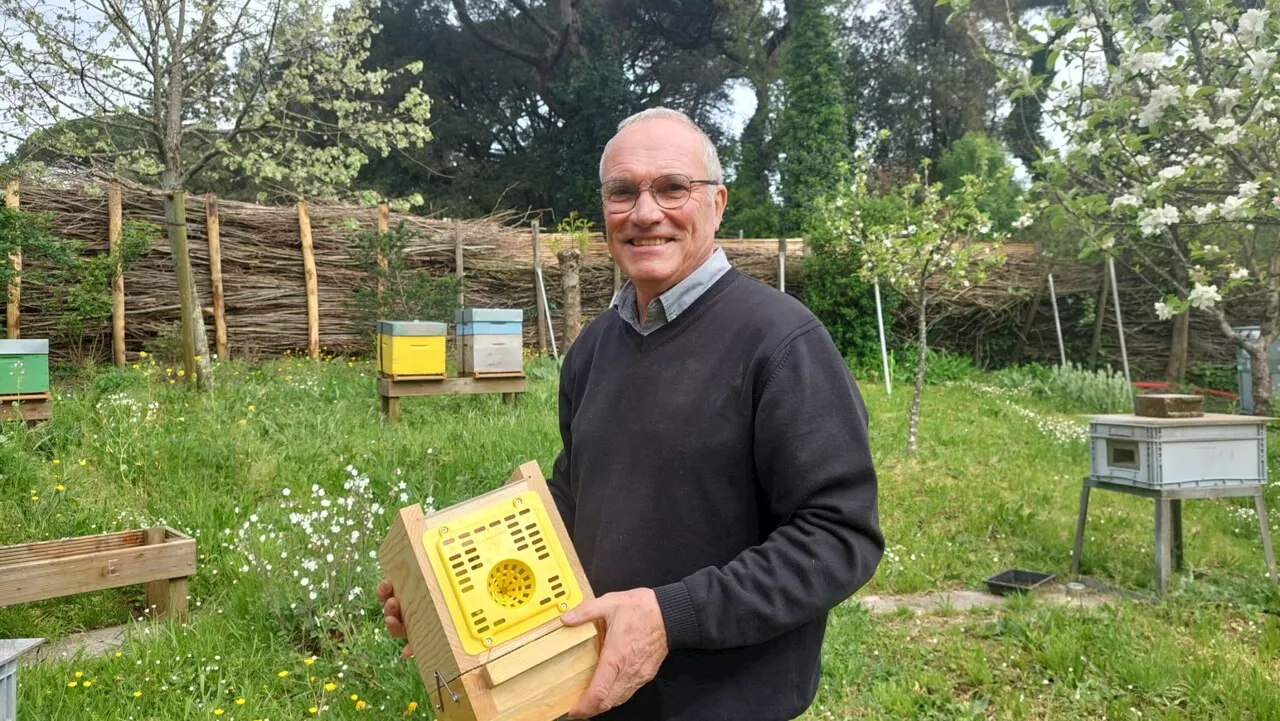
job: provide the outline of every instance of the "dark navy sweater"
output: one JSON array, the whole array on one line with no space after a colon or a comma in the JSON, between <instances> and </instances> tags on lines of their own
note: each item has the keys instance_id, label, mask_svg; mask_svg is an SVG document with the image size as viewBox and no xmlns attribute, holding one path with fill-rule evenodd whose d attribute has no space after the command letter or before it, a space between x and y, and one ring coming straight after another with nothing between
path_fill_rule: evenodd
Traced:
<instances>
[{"instance_id":1,"label":"dark navy sweater","mask_svg":"<svg viewBox=\"0 0 1280 721\"><path fill-rule=\"evenodd\" d=\"M869 581L883 552L884 540L878 525L877 482L868 445L866 410L852 377L824 327L798 301L735 270L728 271L679 316L648 336L641 336L610 309L590 323L566 354L560 378L560 422L564 448L554 465L550 487L596 595L640 587L654 588L666 626L670 651L656 678L625 704L597 718L654 721L779 720L797 717L813 702L820 675L820 654L828 611Z\"/></svg>"}]
</instances>

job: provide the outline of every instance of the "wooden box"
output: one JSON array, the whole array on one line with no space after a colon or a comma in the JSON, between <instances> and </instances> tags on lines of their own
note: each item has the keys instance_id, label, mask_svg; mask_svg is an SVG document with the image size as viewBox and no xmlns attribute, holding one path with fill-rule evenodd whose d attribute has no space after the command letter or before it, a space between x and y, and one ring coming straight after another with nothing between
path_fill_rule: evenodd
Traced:
<instances>
[{"instance_id":1,"label":"wooden box","mask_svg":"<svg viewBox=\"0 0 1280 721\"><path fill-rule=\"evenodd\" d=\"M522 464L503 487L425 517L417 504L399 510L379 551L379 564L394 587L419 673L424 682L436 717L450 721L552 721L567 712L584 692L598 662L595 626L589 623L573 627L562 625L560 615L594 596L536 462Z\"/></svg>"},{"instance_id":2,"label":"wooden box","mask_svg":"<svg viewBox=\"0 0 1280 721\"><path fill-rule=\"evenodd\" d=\"M1134 401L1134 413L1139 416L1148 417L1181 418L1200 417L1204 416L1203 407L1203 397L1196 395L1172 394L1147 394L1135 396Z\"/></svg>"},{"instance_id":3,"label":"wooden box","mask_svg":"<svg viewBox=\"0 0 1280 721\"><path fill-rule=\"evenodd\" d=\"M460 375L523 374L523 354L522 311L518 309L489 309L471 308L459 310L455 317L458 359L458 371Z\"/></svg>"},{"instance_id":4,"label":"wooden box","mask_svg":"<svg viewBox=\"0 0 1280 721\"><path fill-rule=\"evenodd\" d=\"M377 327L377 365L379 373L392 378L444 377L446 363L445 342L447 330L445 323L417 321L379 321Z\"/></svg>"},{"instance_id":5,"label":"wooden box","mask_svg":"<svg viewBox=\"0 0 1280 721\"><path fill-rule=\"evenodd\" d=\"M82 593L145 583L146 606L157 614L183 618L187 611L187 579L196 572L196 543L194 539L171 528L158 527L0 547L0 607Z\"/></svg>"},{"instance_id":6,"label":"wooden box","mask_svg":"<svg viewBox=\"0 0 1280 721\"><path fill-rule=\"evenodd\" d=\"M1091 475L1100 480L1146 488L1199 488L1217 486L1250 485L1266 483L1266 418L1223 414L1205 414L1199 417L1179 418L1158 418L1124 414L1093 416L1090 423Z\"/></svg>"},{"instance_id":7,"label":"wooden box","mask_svg":"<svg viewBox=\"0 0 1280 721\"><path fill-rule=\"evenodd\" d=\"M46 393L49 389L48 339L1 339L0 344L0 396Z\"/></svg>"}]
</instances>

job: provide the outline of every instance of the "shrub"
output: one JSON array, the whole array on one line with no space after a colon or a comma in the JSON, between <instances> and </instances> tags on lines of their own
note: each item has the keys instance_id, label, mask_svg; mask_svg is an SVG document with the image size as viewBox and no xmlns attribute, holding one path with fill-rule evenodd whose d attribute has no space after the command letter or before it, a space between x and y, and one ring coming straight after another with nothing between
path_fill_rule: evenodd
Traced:
<instances>
[{"instance_id":1,"label":"shrub","mask_svg":"<svg viewBox=\"0 0 1280 721\"><path fill-rule=\"evenodd\" d=\"M1109 368L1090 370L1080 365L1069 364L1065 366L1020 366L1003 369L993 374L992 378L996 386L1020 390L1048 399L1062 409L1087 413L1111 413L1128 412L1132 410L1132 401L1129 387L1122 373Z\"/></svg>"}]
</instances>

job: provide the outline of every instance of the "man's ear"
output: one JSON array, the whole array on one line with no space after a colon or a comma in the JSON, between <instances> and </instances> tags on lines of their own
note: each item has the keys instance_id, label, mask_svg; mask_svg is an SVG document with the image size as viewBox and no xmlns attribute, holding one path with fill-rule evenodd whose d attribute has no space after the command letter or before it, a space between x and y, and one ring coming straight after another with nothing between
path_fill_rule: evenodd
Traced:
<instances>
[{"instance_id":1,"label":"man's ear","mask_svg":"<svg viewBox=\"0 0 1280 721\"><path fill-rule=\"evenodd\" d=\"M719 230L722 220L724 212L727 206L727 199L728 193L726 185L722 184L716 187L716 191L714 195L714 200L715 216L713 225L715 232Z\"/></svg>"}]
</instances>

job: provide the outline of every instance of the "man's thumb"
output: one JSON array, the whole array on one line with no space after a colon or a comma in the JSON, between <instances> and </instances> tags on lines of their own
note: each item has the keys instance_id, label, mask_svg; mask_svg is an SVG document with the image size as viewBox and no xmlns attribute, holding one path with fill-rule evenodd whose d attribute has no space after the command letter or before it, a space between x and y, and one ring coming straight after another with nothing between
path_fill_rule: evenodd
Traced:
<instances>
[{"instance_id":1,"label":"man's thumb","mask_svg":"<svg viewBox=\"0 0 1280 721\"><path fill-rule=\"evenodd\" d=\"M561 615L561 619L564 624L571 626L579 625L588 621L596 618L600 615L597 607L597 601L593 599L585 601L572 609Z\"/></svg>"}]
</instances>

